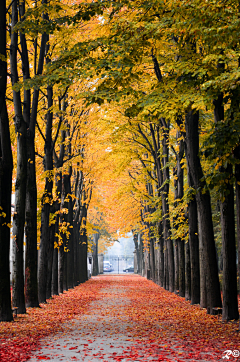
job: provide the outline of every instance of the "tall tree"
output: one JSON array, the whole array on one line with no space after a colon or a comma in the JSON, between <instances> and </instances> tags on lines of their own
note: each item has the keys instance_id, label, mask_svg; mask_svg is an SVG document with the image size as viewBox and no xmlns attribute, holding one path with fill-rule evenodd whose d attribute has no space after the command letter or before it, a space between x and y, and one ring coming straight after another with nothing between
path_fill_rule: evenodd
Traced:
<instances>
[{"instance_id":1,"label":"tall tree","mask_svg":"<svg viewBox=\"0 0 240 362\"><path fill-rule=\"evenodd\" d=\"M11 144L9 126L9 121L6 104L7 68L7 57L6 50L7 46L6 39L6 1L4 0L0 4L0 29L1 33L0 42L0 56L1 54L0 63L0 204L1 208L0 221L0 254L1 258L0 267L0 321L9 321L13 320L11 307L10 284L9 255L10 234L11 212L12 173L13 166Z\"/></svg>"},{"instance_id":2,"label":"tall tree","mask_svg":"<svg viewBox=\"0 0 240 362\"><path fill-rule=\"evenodd\" d=\"M203 192L203 188L205 185L203 178L203 173L199 157L199 135L198 131L199 121L199 112L195 110L191 109L186 113L185 121L187 154L186 155L189 167L189 173L191 174L196 192L196 196L199 226L201 230L201 235L206 269L199 272L206 274L207 298L207 303L208 313L212 314L213 312L212 308L222 306L220 291L220 287L218 275L218 269L216 256L216 252L213 229L210 196L209 191L207 190Z\"/></svg>"},{"instance_id":3,"label":"tall tree","mask_svg":"<svg viewBox=\"0 0 240 362\"><path fill-rule=\"evenodd\" d=\"M15 185L15 207L13 221L13 267L12 282L13 298L12 302L13 306L18 308L19 313L26 313L25 303L24 286L23 255L23 242L24 236L25 214L26 191L27 169L27 149L26 145L27 131L27 123L29 123L29 113L27 108L29 105L29 92L24 91L25 110L24 115L28 118L24 120L21 101L20 91L15 91L14 86L16 86L19 80L17 63L18 43L18 32L14 28L18 21L18 6L16 0L12 4L12 20L11 41L10 52L11 74L13 89L14 110L15 114L14 118L16 135L17 135L17 173ZM25 6L22 3L20 7Z\"/></svg>"}]
</instances>

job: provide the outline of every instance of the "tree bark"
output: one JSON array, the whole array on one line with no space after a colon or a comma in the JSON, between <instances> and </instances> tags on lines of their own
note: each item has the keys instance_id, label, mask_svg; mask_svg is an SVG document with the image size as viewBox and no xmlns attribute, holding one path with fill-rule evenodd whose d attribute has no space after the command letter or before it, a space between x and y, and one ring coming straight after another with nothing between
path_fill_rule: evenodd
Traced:
<instances>
[{"instance_id":1,"label":"tree bark","mask_svg":"<svg viewBox=\"0 0 240 362\"><path fill-rule=\"evenodd\" d=\"M68 288L73 288L74 286L73 277L74 269L73 271L74 263L73 242L73 207L71 187L71 181L72 169L73 168L69 167L68 173L63 176L63 180L65 192L65 198L66 200L64 204L64 207L68 209L68 213L66 214L65 215L65 219L68 224L69 238L68 236L67 243L67 250L68 248L67 257L67 284Z\"/></svg>"},{"instance_id":2,"label":"tree bark","mask_svg":"<svg viewBox=\"0 0 240 362\"><path fill-rule=\"evenodd\" d=\"M163 232L162 221L159 221L158 224L159 245L159 282L161 287L164 287L164 243Z\"/></svg>"},{"instance_id":3,"label":"tree bark","mask_svg":"<svg viewBox=\"0 0 240 362\"><path fill-rule=\"evenodd\" d=\"M197 208L196 200L193 194L191 199L188 203L188 213L189 235L190 258L191 270L191 304L200 304L200 277L199 254L199 246L198 231Z\"/></svg>"},{"instance_id":4,"label":"tree bark","mask_svg":"<svg viewBox=\"0 0 240 362\"><path fill-rule=\"evenodd\" d=\"M238 265L237 269L238 275L238 293L240 293L240 163L236 163L235 166L235 175L236 181L235 185L236 195L236 214L237 232L237 236L238 254ZM240 146L238 146L235 150L235 158L240 161Z\"/></svg>"},{"instance_id":5,"label":"tree bark","mask_svg":"<svg viewBox=\"0 0 240 362\"><path fill-rule=\"evenodd\" d=\"M176 206L182 203L183 193L184 195L183 186L183 169L181 165L181 162L183 158L184 152L184 142L180 137L181 135L179 129L176 133L176 137L178 144L178 152L174 151L176 158L176 166L173 171L174 175L174 187L175 191L174 200L175 198L174 204L175 208ZM175 270L175 275L178 280L175 280L175 291L179 289L179 295L183 297L185 294L185 250L184 252L185 246L185 241L178 237L176 239L176 249L177 255L175 252L175 263L177 270ZM177 216L174 221L177 222ZM178 225L176 225L175 228L178 229Z\"/></svg>"},{"instance_id":6,"label":"tree bark","mask_svg":"<svg viewBox=\"0 0 240 362\"><path fill-rule=\"evenodd\" d=\"M179 294L181 297L185 297L185 244L184 240L182 240L178 239L178 243L179 259Z\"/></svg>"},{"instance_id":7,"label":"tree bark","mask_svg":"<svg viewBox=\"0 0 240 362\"><path fill-rule=\"evenodd\" d=\"M223 263L223 301L222 320L226 321L240 318L239 317L238 307L237 288L237 280L236 257L235 232L234 204L234 194L233 185L229 182L225 184L225 191L222 197L223 199L220 204L221 217L222 237ZM229 163L225 172L232 176L232 167Z\"/></svg>"},{"instance_id":8,"label":"tree bark","mask_svg":"<svg viewBox=\"0 0 240 362\"><path fill-rule=\"evenodd\" d=\"M88 280L88 274L87 269L88 271L87 264L87 248L88 250L87 241L86 221L87 215L87 208L85 203L83 203L82 208L82 215L81 220L82 218L82 223L80 235L80 283L82 283Z\"/></svg>"},{"instance_id":9,"label":"tree bark","mask_svg":"<svg viewBox=\"0 0 240 362\"><path fill-rule=\"evenodd\" d=\"M33 94L31 114L29 127L27 131L27 157L28 161L27 166L26 200L26 209L25 230L26 244L25 267L25 289L26 307L39 307L38 294L38 261L37 238L37 192L36 175L35 152L35 129L37 114L39 95L39 89L34 89ZM37 73L38 75L42 74L45 56L46 44L48 40L48 36L45 32L42 36ZM44 19L45 15L43 15Z\"/></svg>"},{"instance_id":10,"label":"tree bark","mask_svg":"<svg viewBox=\"0 0 240 362\"><path fill-rule=\"evenodd\" d=\"M178 242L179 241L175 240L175 253L174 251L175 259L175 293L178 293L179 291L179 247Z\"/></svg>"},{"instance_id":11,"label":"tree bark","mask_svg":"<svg viewBox=\"0 0 240 362\"><path fill-rule=\"evenodd\" d=\"M191 272L190 255L190 251L189 242L185 244L185 299L187 300L191 300Z\"/></svg>"},{"instance_id":12,"label":"tree bark","mask_svg":"<svg viewBox=\"0 0 240 362\"><path fill-rule=\"evenodd\" d=\"M235 233L234 203L234 193L233 186L230 179L233 174L232 166L229 162L226 168L221 166L218 171L224 175L225 181L221 192L220 205L221 220L222 240L223 264L223 300L222 321L230 320L239 318L237 292L237 281L236 258ZM214 119L216 125L224 121L223 93L220 93L217 99L213 101L214 105Z\"/></svg>"},{"instance_id":13,"label":"tree bark","mask_svg":"<svg viewBox=\"0 0 240 362\"><path fill-rule=\"evenodd\" d=\"M185 120L186 138L187 152L186 156L188 160L191 176L193 180L195 191L196 189L196 197L198 212L199 228L201 229L203 249L206 266L207 299L208 307L208 313L213 314L212 308L222 306L218 274L218 270L216 256L216 252L213 229L210 196L208 189L203 194L202 190L205 185L206 188L206 183L203 178L203 173L199 157L199 135L198 130L199 116L199 112L191 109L186 114Z\"/></svg>"},{"instance_id":14,"label":"tree bark","mask_svg":"<svg viewBox=\"0 0 240 362\"><path fill-rule=\"evenodd\" d=\"M59 293L63 293L64 288L63 288L64 270L64 259L65 255L64 250L64 246L63 244L59 246L58 259L58 291Z\"/></svg>"},{"instance_id":15,"label":"tree bark","mask_svg":"<svg viewBox=\"0 0 240 362\"><path fill-rule=\"evenodd\" d=\"M46 295L46 299L48 299L51 297L52 293L52 280L53 260L54 249L55 233L55 224L53 223L52 225L52 222L49 226L49 239L47 257L48 261L47 268L47 276ZM53 205L51 205L50 214L54 214L55 212L55 201ZM51 216L51 221L53 221L52 218Z\"/></svg>"},{"instance_id":16,"label":"tree bark","mask_svg":"<svg viewBox=\"0 0 240 362\"><path fill-rule=\"evenodd\" d=\"M95 234L93 234L93 270L92 275L94 276L98 275L98 244L99 236L101 236L97 233Z\"/></svg>"},{"instance_id":17,"label":"tree bark","mask_svg":"<svg viewBox=\"0 0 240 362\"><path fill-rule=\"evenodd\" d=\"M198 227L197 206L195 194L193 192L188 202L188 214L189 236L190 259L191 269L191 304L200 304L200 261L199 248ZM187 168L188 184L190 188L194 187L193 179L190 173L190 167L187 158ZM187 154L187 147L185 142L185 154ZM204 266L202 266L202 274L204 274ZM205 304L202 300L203 307ZM203 286L206 284L204 283L201 285ZM205 281L205 277L203 276L203 277ZM205 288L202 289L205 290Z\"/></svg>"},{"instance_id":18,"label":"tree bark","mask_svg":"<svg viewBox=\"0 0 240 362\"><path fill-rule=\"evenodd\" d=\"M6 94L7 78L7 61L1 58L0 61L0 203L1 207L0 218L0 321L13 321L11 306L10 281L9 259L10 237L11 209L12 176L13 163L12 156L11 144L9 126L9 122L5 98ZM0 1L0 54L6 58L6 0Z\"/></svg>"},{"instance_id":19,"label":"tree bark","mask_svg":"<svg viewBox=\"0 0 240 362\"><path fill-rule=\"evenodd\" d=\"M55 235L59 234L59 222L60 218L59 214L60 208L61 199L62 191L62 173L60 172L56 174L55 178L57 199L55 205L56 216L55 227L54 247L53 254L52 278L52 295L56 295L59 293L58 286L58 259L59 249L58 236Z\"/></svg>"},{"instance_id":20,"label":"tree bark","mask_svg":"<svg viewBox=\"0 0 240 362\"><path fill-rule=\"evenodd\" d=\"M169 290L169 281L168 264L168 260L169 262L168 255L168 251L167 247L165 247L164 256L164 285L164 289Z\"/></svg>"},{"instance_id":21,"label":"tree bark","mask_svg":"<svg viewBox=\"0 0 240 362\"><path fill-rule=\"evenodd\" d=\"M18 313L22 314L26 313L24 289L23 256L24 227L25 223L25 213L26 191L27 169L27 150L26 146L27 130L27 124L23 118L21 100L20 91L15 91L13 88L14 114L15 130L17 137L17 173L15 185L15 207L13 221L13 258L12 281L12 303L13 307L18 307ZM11 39L10 54L11 73L12 85L14 86L18 81L17 57L18 41L18 32L12 30ZM18 8L17 3L15 0L12 5L12 29L14 28L18 21Z\"/></svg>"},{"instance_id":22,"label":"tree bark","mask_svg":"<svg viewBox=\"0 0 240 362\"><path fill-rule=\"evenodd\" d=\"M154 238L150 236L150 264L151 264L150 266L151 278L154 283L156 281L155 260L155 252L154 248L155 240Z\"/></svg>"},{"instance_id":23,"label":"tree bark","mask_svg":"<svg viewBox=\"0 0 240 362\"><path fill-rule=\"evenodd\" d=\"M55 247L53 253L53 258L52 273L52 277L51 294L53 295L57 295L59 294L58 289L58 248ZM55 237L55 241L56 243L56 239Z\"/></svg>"},{"instance_id":24,"label":"tree bark","mask_svg":"<svg viewBox=\"0 0 240 362\"><path fill-rule=\"evenodd\" d=\"M51 86L47 87L48 104L48 108L46 130L45 151L44 166L47 173L47 177L45 179L45 186L44 193L42 197L41 229L40 253L39 258L38 283L38 295L40 304L46 302L47 271L48 261L47 256L49 240L49 220L51 203L52 199L53 179L52 171L53 169L52 139L52 125L53 115L51 109L53 102L53 90Z\"/></svg>"},{"instance_id":25,"label":"tree bark","mask_svg":"<svg viewBox=\"0 0 240 362\"><path fill-rule=\"evenodd\" d=\"M141 234L140 235L140 274L141 276L145 268L144 259L144 247Z\"/></svg>"},{"instance_id":26,"label":"tree bark","mask_svg":"<svg viewBox=\"0 0 240 362\"><path fill-rule=\"evenodd\" d=\"M25 234L26 242L25 265L25 291L26 307L39 307L38 296L38 286L37 275L38 261L37 238L37 190L36 181L35 158L35 137L33 132L29 129L27 133L27 157L29 161L27 167L26 197L26 203Z\"/></svg>"},{"instance_id":27,"label":"tree bark","mask_svg":"<svg viewBox=\"0 0 240 362\"><path fill-rule=\"evenodd\" d=\"M0 203L1 207L0 218L0 321L13 321L11 306L10 283L9 257L10 237L11 209L12 176L13 165L8 116L5 97L6 93L7 77L7 62L0 58ZM0 54L6 58L6 1L4 0L0 2L0 31L1 35L0 40Z\"/></svg>"},{"instance_id":28,"label":"tree bark","mask_svg":"<svg viewBox=\"0 0 240 362\"><path fill-rule=\"evenodd\" d=\"M169 125L165 124L165 120L162 120L163 124L163 139L162 143L163 147L163 156L162 160L163 172L163 184L161 188L162 200L163 222L164 238L168 252L167 251L168 257L168 268L164 270L168 273L168 286L170 292L174 292L175 281L174 280L174 260L173 243L171 237L171 229L169 217L169 205L168 201L169 191L169 168L168 164L169 160Z\"/></svg>"}]
</instances>

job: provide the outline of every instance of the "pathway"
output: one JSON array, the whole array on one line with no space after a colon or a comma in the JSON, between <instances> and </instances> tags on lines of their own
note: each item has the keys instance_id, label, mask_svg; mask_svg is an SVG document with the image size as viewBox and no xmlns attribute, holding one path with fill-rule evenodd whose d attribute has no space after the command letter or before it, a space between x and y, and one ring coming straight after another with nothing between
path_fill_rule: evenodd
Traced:
<instances>
[{"instance_id":1,"label":"pathway","mask_svg":"<svg viewBox=\"0 0 240 362\"><path fill-rule=\"evenodd\" d=\"M159 317L155 320L154 315L148 320L143 316L150 308L154 309L159 300L155 300L149 292L153 288L158 290L162 289L147 280L133 275L123 276L101 276L106 280L106 287L100 291L100 299L92 302L87 314L64 324L64 332L42 339L40 347L28 362L35 362L42 360L49 360L53 362L88 361L95 362L104 361L108 362L113 361L163 361L167 362L198 361L222 361L223 351L216 351L212 348L203 348L201 344L197 345L195 337L190 335L186 338L177 339L175 327L164 317L161 321ZM145 311L141 313L143 300L140 295L135 295L145 290ZM174 313L169 305L169 314ZM139 292L141 285L143 289ZM173 315L173 320L177 316Z\"/></svg>"}]
</instances>

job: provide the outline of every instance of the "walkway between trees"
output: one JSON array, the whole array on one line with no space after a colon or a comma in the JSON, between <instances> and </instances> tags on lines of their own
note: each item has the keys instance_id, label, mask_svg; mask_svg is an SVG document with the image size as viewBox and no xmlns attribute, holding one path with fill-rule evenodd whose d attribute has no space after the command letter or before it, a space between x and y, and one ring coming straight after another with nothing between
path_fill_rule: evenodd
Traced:
<instances>
[{"instance_id":1,"label":"walkway between trees","mask_svg":"<svg viewBox=\"0 0 240 362\"><path fill-rule=\"evenodd\" d=\"M92 302L89 310L79 318L66 323L65 331L43 340L41 344L41 348L29 362L34 362L45 358L55 362L76 360L81 361L173 361L198 361L220 360L226 349L237 349L236 345L228 345L220 347L221 341L224 342L224 337L221 333L222 323L219 323L217 317L206 316L205 312L198 307L191 307L188 302L179 297L169 293L143 278L132 276L103 276L93 279L93 283L100 278L104 281L98 300Z\"/></svg>"},{"instance_id":2,"label":"walkway between trees","mask_svg":"<svg viewBox=\"0 0 240 362\"><path fill-rule=\"evenodd\" d=\"M161 288L152 282L136 275L95 276L87 282L51 300L40 309L28 310L28 315L17 317L13 323L6 323L0 324L0 361L26 361L31 354L30 362L35 362L40 360L61 361L67 362L74 361L123 361L221 361L225 350L240 351L239 336L237 332L238 325L233 323L223 324L217 316L210 316L198 306L192 306L182 298ZM12 343L19 354L15 359L14 354L9 355ZM23 352L29 342L31 351ZM229 361L235 361L239 359L231 355ZM21 336L24 343L17 342ZM11 334L12 339L7 338Z\"/></svg>"}]
</instances>

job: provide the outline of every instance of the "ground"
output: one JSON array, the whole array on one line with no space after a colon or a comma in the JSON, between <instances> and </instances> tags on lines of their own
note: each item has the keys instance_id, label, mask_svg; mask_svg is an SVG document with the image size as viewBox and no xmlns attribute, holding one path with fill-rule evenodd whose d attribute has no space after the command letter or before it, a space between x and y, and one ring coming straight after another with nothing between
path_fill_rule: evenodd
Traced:
<instances>
[{"instance_id":1,"label":"ground","mask_svg":"<svg viewBox=\"0 0 240 362\"><path fill-rule=\"evenodd\" d=\"M197 306L193 306L182 298L137 275L113 275L93 277L87 282L59 296L55 297L39 309L28 309L28 314L17 317L13 323L0 323L0 362L17 362L24 361L35 362L40 360L61 361L69 362L74 361L167 361L235 361L240 360L240 340L238 332L238 324L233 322L223 324L217 316L208 316L205 310ZM231 351L225 359L227 349Z\"/></svg>"}]
</instances>

